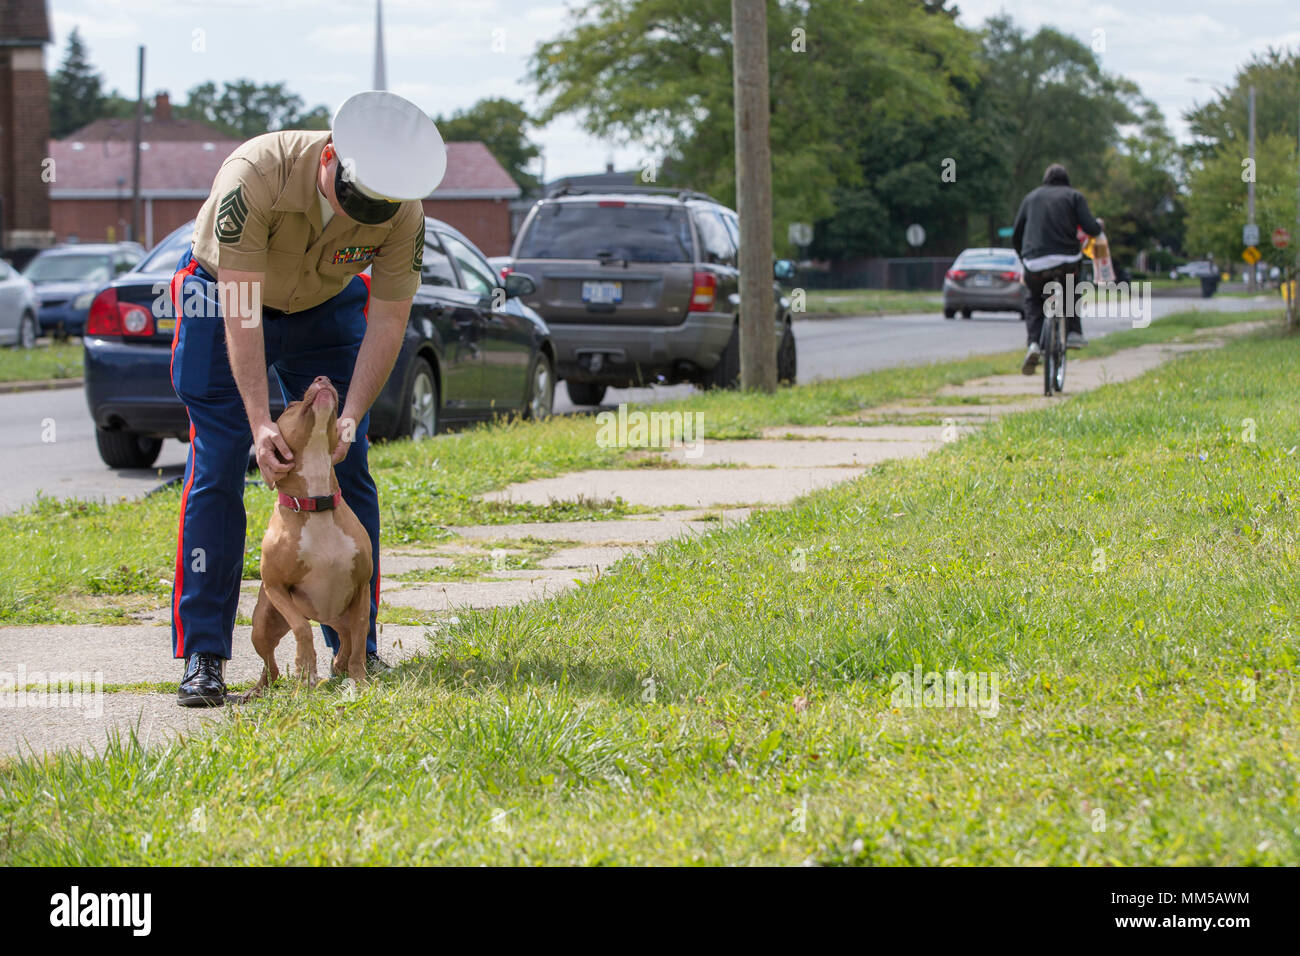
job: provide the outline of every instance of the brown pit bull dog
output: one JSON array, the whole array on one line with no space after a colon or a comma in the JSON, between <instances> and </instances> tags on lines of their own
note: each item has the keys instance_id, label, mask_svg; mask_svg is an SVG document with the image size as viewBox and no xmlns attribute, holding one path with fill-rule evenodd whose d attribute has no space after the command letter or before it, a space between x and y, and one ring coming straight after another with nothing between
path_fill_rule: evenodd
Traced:
<instances>
[{"instance_id":1,"label":"brown pit bull dog","mask_svg":"<svg viewBox=\"0 0 1300 956\"><path fill-rule=\"evenodd\" d=\"M340 645L332 670L361 684L365 679L365 661L370 602L369 591L373 559L369 538L353 510L343 501L330 456L338 441L337 416L338 394L328 377L320 376L308 387L301 401L290 403L276 422L293 455L292 470L275 484L278 500L262 542L261 585L252 619L252 644L266 665L258 683L245 699L257 696L280 675L273 654L284 634L292 629L297 642L295 666L299 677L311 687L317 679L311 620L336 629Z\"/></svg>"}]
</instances>

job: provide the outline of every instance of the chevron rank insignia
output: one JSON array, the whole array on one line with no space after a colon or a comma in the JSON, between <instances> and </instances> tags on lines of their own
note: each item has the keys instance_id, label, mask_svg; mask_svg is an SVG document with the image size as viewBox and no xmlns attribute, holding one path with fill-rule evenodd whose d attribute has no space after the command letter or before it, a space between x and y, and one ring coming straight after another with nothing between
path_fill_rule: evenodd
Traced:
<instances>
[{"instance_id":1,"label":"chevron rank insignia","mask_svg":"<svg viewBox=\"0 0 1300 956\"><path fill-rule=\"evenodd\" d=\"M218 242L226 244L238 243L241 238L248 213L248 206L242 195L242 183L225 195L218 206L216 218L215 235Z\"/></svg>"},{"instance_id":2,"label":"chevron rank insignia","mask_svg":"<svg viewBox=\"0 0 1300 956\"><path fill-rule=\"evenodd\" d=\"M423 263L424 237L422 229L415 237L412 270L417 273L421 272Z\"/></svg>"}]
</instances>

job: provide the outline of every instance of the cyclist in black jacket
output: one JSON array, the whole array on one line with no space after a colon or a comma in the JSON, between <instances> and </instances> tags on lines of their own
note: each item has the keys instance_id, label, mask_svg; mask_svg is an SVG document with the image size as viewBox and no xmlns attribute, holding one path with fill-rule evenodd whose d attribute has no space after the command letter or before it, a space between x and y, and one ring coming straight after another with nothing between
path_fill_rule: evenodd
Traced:
<instances>
[{"instance_id":1,"label":"cyclist in black jacket","mask_svg":"<svg viewBox=\"0 0 1300 956\"><path fill-rule=\"evenodd\" d=\"M1094 218L1083 195L1069 185L1068 171L1062 164L1051 164L1045 171L1042 185L1034 189L1023 199L1015 218L1012 244L1020 255L1025 268L1025 280L1029 290L1027 325L1028 347L1022 367L1024 374L1033 374L1041 355L1039 339L1044 319L1044 302L1051 296L1043 290L1050 282L1059 282L1065 289L1068 276L1073 276L1073 284L1077 287L1081 256L1077 231L1080 227L1087 235L1095 237L1102 231L1104 221ZM1076 349L1086 345L1075 300L1063 303L1067 311L1067 348Z\"/></svg>"}]
</instances>

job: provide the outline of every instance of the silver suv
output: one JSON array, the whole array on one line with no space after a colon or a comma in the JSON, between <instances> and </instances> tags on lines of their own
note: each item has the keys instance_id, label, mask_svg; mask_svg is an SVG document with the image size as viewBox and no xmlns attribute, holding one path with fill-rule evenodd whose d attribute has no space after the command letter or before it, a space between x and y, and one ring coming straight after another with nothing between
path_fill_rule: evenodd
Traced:
<instances>
[{"instance_id":1,"label":"silver suv","mask_svg":"<svg viewBox=\"0 0 1300 956\"><path fill-rule=\"evenodd\" d=\"M557 377L564 379L574 404L599 405L607 388L687 382L707 387L732 387L739 379L738 215L709 196L688 191L622 188L615 191L562 190L535 203L517 235L507 267L531 276L538 288L523 300L547 320L557 355ZM793 384L798 366L788 302L774 282L778 379ZM793 273L790 263L778 261L773 274L784 278Z\"/></svg>"}]
</instances>

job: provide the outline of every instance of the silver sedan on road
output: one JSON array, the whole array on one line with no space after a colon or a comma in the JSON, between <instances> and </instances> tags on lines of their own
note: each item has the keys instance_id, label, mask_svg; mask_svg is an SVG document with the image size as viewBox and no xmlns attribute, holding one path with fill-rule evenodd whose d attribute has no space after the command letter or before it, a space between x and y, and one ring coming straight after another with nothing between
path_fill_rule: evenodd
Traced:
<instances>
[{"instance_id":1,"label":"silver sedan on road","mask_svg":"<svg viewBox=\"0 0 1300 956\"><path fill-rule=\"evenodd\" d=\"M1024 283L1024 268L1016 252L1008 248L971 248L963 251L946 273L943 285L943 310L945 318L952 319L959 311L963 318L969 319L973 311L1017 312L1023 320L1026 309L1027 288Z\"/></svg>"},{"instance_id":2,"label":"silver sedan on road","mask_svg":"<svg viewBox=\"0 0 1300 956\"><path fill-rule=\"evenodd\" d=\"M17 345L23 348L31 348L35 345L38 329L39 303L34 285L11 266L6 260L0 259L0 345Z\"/></svg>"}]
</instances>

